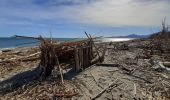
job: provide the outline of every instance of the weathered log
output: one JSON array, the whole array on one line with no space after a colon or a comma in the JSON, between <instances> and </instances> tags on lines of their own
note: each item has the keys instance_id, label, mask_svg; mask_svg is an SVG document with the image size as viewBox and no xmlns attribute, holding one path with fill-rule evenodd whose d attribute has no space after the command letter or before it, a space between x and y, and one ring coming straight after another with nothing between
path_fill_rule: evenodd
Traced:
<instances>
[{"instance_id":1,"label":"weathered log","mask_svg":"<svg viewBox=\"0 0 170 100\"><path fill-rule=\"evenodd\" d=\"M75 50L74 54L75 54L74 58L75 56L75 68L76 72L79 72L80 71L80 67L79 60L80 60L78 56L78 49L75 48L74 52Z\"/></svg>"},{"instance_id":2,"label":"weathered log","mask_svg":"<svg viewBox=\"0 0 170 100\"><path fill-rule=\"evenodd\" d=\"M99 63L95 65L99 66L103 66L114 67L119 67L119 64L107 64L103 63Z\"/></svg>"},{"instance_id":3,"label":"weathered log","mask_svg":"<svg viewBox=\"0 0 170 100\"><path fill-rule=\"evenodd\" d=\"M164 62L154 61L153 64L154 64L153 68L156 69L160 69L170 71L170 67L168 66L170 66L170 62Z\"/></svg>"},{"instance_id":4,"label":"weathered log","mask_svg":"<svg viewBox=\"0 0 170 100\"><path fill-rule=\"evenodd\" d=\"M113 82L109 85L109 86L105 88L98 94L91 99L91 100L95 100L102 95L105 91L111 87L114 88L122 84L123 83L118 83L120 84Z\"/></svg>"},{"instance_id":5,"label":"weathered log","mask_svg":"<svg viewBox=\"0 0 170 100\"><path fill-rule=\"evenodd\" d=\"M83 66L84 61L83 60L83 56L84 56L83 52L83 48L81 47L79 50L79 56L80 62L79 60L80 65L80 69L84 69Z\"/></svg>"},{"instance_id":6,"label":"weathered log","mask_svg":"<svg viewBox=\"0 0 170 100\"><path fill-rule=\"evenodd\" d=\"M37 60L41 57L33 57L31 58L26 58L22 59L22 62L33 61Z\"/></svg>"},{"instance_id":7,"label":"weathered log","mask_svg":"<svg viewBox=\"0 0 170 100\"><path fill-rule=\"evenodd\" d=\"M100 58L97 56L89 62L92 64L94 64L98 62Z\"/></svg>"},{"instance_id":8,"label":"weathered log","mask_svg":"<svg viewBox=\"0 0 170 100\"><path fill-rule=\"evenodd\" d=\"M107 48L105 48L102 54L102 56L97 56L89 62L92 64L94 64L98 62L103 62L104 60L104 58Z\"/></svg>"}]
</instances>

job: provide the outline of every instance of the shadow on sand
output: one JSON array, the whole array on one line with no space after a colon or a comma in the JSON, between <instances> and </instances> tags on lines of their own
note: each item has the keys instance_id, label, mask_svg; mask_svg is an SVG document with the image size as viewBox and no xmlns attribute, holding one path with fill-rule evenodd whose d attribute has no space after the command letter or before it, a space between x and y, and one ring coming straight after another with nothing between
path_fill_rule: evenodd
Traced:
<instances>
[{"instance_id":1,"label":"shadow on sand","mask_svg":"<svg viewBox=\"0 0 170 100\"><path fill-rule=\"evenodd\" d=\"M5 93L11 92L18 88L31 82L39 78L40 78L41 74L43 70L42 68L38 66L38 67L35 68L35 69L23 72L16 75L6 80L0 82L0 95L7 94Z\"/></svg>"}]
</instances>

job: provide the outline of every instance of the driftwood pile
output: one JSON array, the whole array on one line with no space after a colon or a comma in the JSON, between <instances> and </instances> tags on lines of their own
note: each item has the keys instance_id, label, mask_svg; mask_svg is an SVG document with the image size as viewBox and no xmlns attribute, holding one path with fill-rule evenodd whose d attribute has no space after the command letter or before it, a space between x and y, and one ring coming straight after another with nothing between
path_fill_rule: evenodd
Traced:
<instances>
[{"instance_id":1,"label":"driftwood pile","mask_svg":"<svg viewBox=\"0 0 170 100\"><path fill-rule=\"evenodd\" d=\"M7 93L16 89L26 84L28 84L33 81L39 80L40 79L41 81L48 78L52 73L54 69L57 72L59 72L61 78L61 82L63 85L63 87L65 87L64 85L63 72L64 68L62 67L60 63L68 62L72 62L71 63L75 73L85 69L86 68L93 64L98 62L99 61L101 62L104 58L104 53L106 52L99 52L95 45L91 36L86 34L88 37L89 38L81 41L60 43L54 41L46 40L41 37L39 38L34 38L40 40L41 44L40 45L39 51L37 51L27 56L14 58L14 59L3 60L1 63L4 64L8 63L9 61L11 65L13 61L14 62L18 62L21 61L30 62L36 60L40 61L39 65L34 69L27 72L20 73L13 77L9 79L5 80L0 83L0 93L2 94ZM18 37L22 38L26 38L28 37L19 36ZM68 89L64 88L63 92ZM62 95L61 96L66 96L62 94ZM29 37L27 38L31 38L33 37Z\"/></svg>"},{"instance_id":2,"label":"driftwood pile","mask_svg":"<svg viewBox=\"0 0 170 100\"><path fill-rule=\"evenodd\" d=\"M40 47L41 53L41 59L40 66L41 64L44 68L44 72L45 76L47 76L51 75L51 73L55 66L56 66L58 71L59 70L61 69L57 66L59 66L59 62L70 61L74 61L76 71L84 67L84 68L90 65L90 62L93 58L93 54L91 42L88 40L84 40L82 41L70 43L64 43L58 44L54 42L48 41L44 41L43 44L42 42Z\"/></svg>"},{"instance_id":3,"label":"driftwood pile","mask_svg":"<svg viewBox=\"0 0 170 100\"><path fill-rule=\"evenodd\" d=\"M40 40L44 40L41 43L40 49L41 51L41 55L40 59L41 59L40 65L44 67L44 74L45 76L49 76L54 68L55 67L58 71L59 69L60 74L63 74L61 73L62 71L60 70L63 70L60 65L59 62L72 61L74 65L73 64L73 69L75 69L75 72L78 72L99 61L102 62L104 59L104 55L106 50L105 50L100 54L98 49L95 45L93 41L93 38L85 32L85 34L89 38L84 40L75 42L57 43L53 41L50 41L42 39ZM95 54L96 51L96 56Z\"/></svg>"},{"instance_id":4,"label":"driftwood pile","mask_svg":"<svg viewBox=\"0 0 170 100\"><path fill-rule=\"evenodd\" d=\"M100 54L94 43L92 38L91 37L91 36L86 33L88 39L76 42L62 43L57 43L53 41L43 40L40 47L41 53L40 60L41 58L40 66L42 66L43 70L41 77L45 78L51 75L52 71L55 70L60 73L61 81L61 82L63 85L63 87L65 87L64 84L63 73L63 69L60 64L59 62L71 61L73 65L72 70L73 68L75 73L85 69L86 68L95 63L103 61L104 59L105 49L102 53L102 55L100 55ZM70 94L63 92L69 88L64 88L64 89L60 91L64 93L58 95L60 98L60 96L62 97ZM97 54L95 56L94 51L95 50Z\"/></svg>"}]
</instances>

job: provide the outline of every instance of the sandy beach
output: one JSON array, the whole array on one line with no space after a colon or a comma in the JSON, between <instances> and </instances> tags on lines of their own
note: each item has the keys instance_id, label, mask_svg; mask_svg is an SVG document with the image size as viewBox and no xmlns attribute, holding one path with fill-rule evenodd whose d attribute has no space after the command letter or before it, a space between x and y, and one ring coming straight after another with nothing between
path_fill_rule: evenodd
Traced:
<instances>
[{"instance_id":1,"label":"sandy beach","mask_svg":"<svg viewBox=\"0 0 170 100\"><path fill-rule=\"evenodd\" d=\"M149 98L153 99L157 99L166 98L166 100L170 99L170 85L169 87L170 79L170 72L164 68L160 67L157 62L168 62L170 61L168 48L163 48L165 52L161 53L161 51L154 49L153 53L148 53L151 49L150 49L152 45L150 40L132 40L124 42L99 43L95 45L102 50L106 46L107 50L105 54L104 61L101 63L94 64L83 71L77 74L69 72L65 74L65 76L67 87L75 87L78 91L78 95L71 98L66 98L63 100L92 100L116 100L120 99L122 100L126 99L130 100L134 99L141 99L148 100ZM1 82L17 74L25 71L32 70L37 67L40 61L38 58L40 55L38 54L33 56L34 60L26 59L19 59L38 52L40 50L36 47L33 48L26 48L14 49L10 51L3 52L0 56L1 62L1 67L0 71L1 77ZM57 78L54 78L53 75L42 81L36 81L26 84L12 92L10 92L4 95L1 95L0 99L7 100L8 98L25 99L33 99L37 98L38 99L43 98L50 99L54 98L55 92L59 88L61 88L60 83ZM18 61L14 60L13 62L12 58L18 58ZM7 59L11 59L7 62L2 62Z\"/></svg>"},{"instance_id":2,"label":"sandy beach","mask_svg":"<svg viewBox=\"0 0 170 100\"><path fill-rule=\"evenodd\" d=\"M0 83L0 100L170 100L170 17L170 0L0 0Z\"/></svg>"}]
</instances>

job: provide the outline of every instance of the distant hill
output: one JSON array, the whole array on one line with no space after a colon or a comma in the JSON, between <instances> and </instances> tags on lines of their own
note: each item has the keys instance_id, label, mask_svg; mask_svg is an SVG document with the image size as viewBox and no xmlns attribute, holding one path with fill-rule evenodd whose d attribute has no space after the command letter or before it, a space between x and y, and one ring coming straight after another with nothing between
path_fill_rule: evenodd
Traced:
<instances>
[{"instance_id":1,"label":"distant hill","mask_svg":"<svg viewBox=\"0 0 170 100\"><path fill-rule=\"evenodd\" d=\"M131 34L125 37L132 38L147 38L151 35L141 35Z\"/></svg>"},{"instance_id":2,"label":"distant hill","mask_svg":"<svg viewBox=\"0 0 170 100\"><path fill-rule=\"evenodd\" d=\"M153 39L157 39L155 38L160 39L170 39L170 31L166 31L168 32L161 32L153 33L152 36L151 34L149 38Z\"/></svg>"},{"instance_id":3,"label":"distant hill","mask_svg":"<svg viewBox=\"0 0 170 100\"><path fill-rule=\"evenodd\" d=\"M131 35L123 36L113 36L109 38L140 38L138 39L143 38L147 38L151 36L149 35L141 35L133 34L129 34Z\"/></svg>"}]
</instances>

